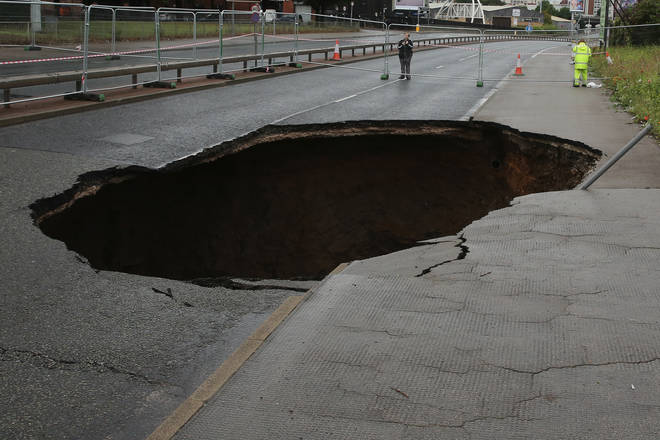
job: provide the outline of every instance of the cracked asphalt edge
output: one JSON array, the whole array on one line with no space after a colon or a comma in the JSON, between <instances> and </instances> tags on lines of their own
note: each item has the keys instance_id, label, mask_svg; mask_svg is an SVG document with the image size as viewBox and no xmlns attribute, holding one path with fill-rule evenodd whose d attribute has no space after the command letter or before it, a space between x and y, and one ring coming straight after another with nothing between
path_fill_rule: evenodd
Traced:
<instances>
[{"instance_id":1,"label":"cracked asphalt edge","mask_svg":"<svg viewBox=\"0 0 660 440\"><path fill-rule=\"evenodd\" d=\"M135 372L123 369L104 362L100 362L91 360L85 360L81 361L69 359L57 358L48 355L41 352L14 348L0 347L0 355L4 355L18 361L24 360L32 365L38 366L42 366L48 369L72 367L76 366L90 370L103 371L119 374L127 375L137 380L141 380L149 384L168 385L172 385L165 382L156 380Z\"/></svg>"},{"instance_id":2,"label":"cracked asphalt edge","mask_svg":"<svg viewBox=\"0 0 660 440\"><path fill-rule=\"evenodd\" d=\"M242 366L256 351L276 329L296 308L302 302L319 287L315 287L302 295L293 295L288 297L226 360L183 402L148 436L146 440L170 440L222 387ZM340 264L326 276L325 280L343 271L350 263Z\"/></svg>"},{"instance_id":3,"label":"cracked asphalt edge","mask_svg":"<svg viewBox=\"0 0 660 440\"><path fill-rule=\"evenodd\" d=\"M431 272L435 268L445 264L464 259L469 252L469 247L465 244L467 240L464 236L464 234L462 234L457 238L461 241L454 246L461 250L457 257L452 259L445 260L439 263L430 266L424 269L419 273L414 276L416 277L422 277Z\"/></svg>"}]
</instances>

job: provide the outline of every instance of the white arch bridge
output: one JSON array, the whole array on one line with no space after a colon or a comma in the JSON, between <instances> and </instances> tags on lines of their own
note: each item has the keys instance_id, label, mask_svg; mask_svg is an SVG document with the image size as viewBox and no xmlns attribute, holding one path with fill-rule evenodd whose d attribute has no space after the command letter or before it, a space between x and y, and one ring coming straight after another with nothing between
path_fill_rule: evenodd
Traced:
<instances>
[{"instance_id":1,"label":"white arch bridge","mask_svg":"<svg viewBox=\"0 0 660 440\"><path fill-rule=\"evenodd\" d=\"M479 0L471 0L471 3L459 3L453 0L442 1L429 3L430 14L432 18L446 20L461 18L469 19L473 24L476 18L478 22L484 23L485 18L482 6Z\"/></svg>"}]
</instances>

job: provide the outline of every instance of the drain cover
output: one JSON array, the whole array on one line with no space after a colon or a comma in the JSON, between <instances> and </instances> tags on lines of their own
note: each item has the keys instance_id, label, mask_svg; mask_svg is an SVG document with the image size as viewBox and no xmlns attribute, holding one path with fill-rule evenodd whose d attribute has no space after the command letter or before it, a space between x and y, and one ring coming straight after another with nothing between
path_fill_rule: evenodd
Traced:
<instances>
[{"instance_id":1,"label":"drain cover","mask_svg":"<svg viewBox=\"0 0 660 440\"><path fill-rule=\"evenodd\" d=\"M123 145L132 145L142 143L154 139L153 137L134 134L128 133L121 133L102 138L100 140Z\"/></svg>"}]
</instances>

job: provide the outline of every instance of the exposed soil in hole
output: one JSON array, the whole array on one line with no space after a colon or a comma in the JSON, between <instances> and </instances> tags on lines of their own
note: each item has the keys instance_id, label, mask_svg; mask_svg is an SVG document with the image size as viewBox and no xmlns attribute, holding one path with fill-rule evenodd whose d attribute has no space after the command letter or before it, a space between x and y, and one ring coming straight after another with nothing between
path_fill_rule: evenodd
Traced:
<instances>
[{"instance_id":1,"label":"exposed soil in hole","mask_svg":"<svg viewBox=\"0 0 660 440\"><path fill-rule=\"evenodd\" d=\"M339 263L387 253L415 245L416 241L457 233L461 228L492 210L506 206L513 197L529 193L574 188L600 157L600 152L578 142L526 133L493 123L432 121L368 121L321 125L269 126L157 170L135 167L83 174L76 185L64 193L32 204L36 224L49 236L64 241L69 248L86 257L95 268L185 280L232 276L263 278L320 278Z\"/></svg>"}]
</instances>

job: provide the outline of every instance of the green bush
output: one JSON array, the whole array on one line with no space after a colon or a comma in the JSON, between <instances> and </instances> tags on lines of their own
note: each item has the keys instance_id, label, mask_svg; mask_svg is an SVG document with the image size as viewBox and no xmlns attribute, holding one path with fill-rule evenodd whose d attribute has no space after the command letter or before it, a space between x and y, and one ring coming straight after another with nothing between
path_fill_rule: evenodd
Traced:
<instances>
[{"instance_id":1,"label":"green bush","mask_svg":"<svg viewBox=\"0 0 660 440\"><path fill-rule=\"evenodd\" d=\"M592 68L600 76L606 77L605 85L613 91L613 98L640 121L648 121L654 125L654 132L656 136L660 136L660 45L640 47L612 47L609 52L614 62L610 66L604 56L593 56Z\"/></svg>"},{"instance_id":2,"label":"green bush","mask_svg":"<svg viewBox=\"0 0 660 440\"><path fill-rule=\"evenodd\" d=\"M660 44L660 26L651 26L647 27L641 27L617 29L613 29L610 36L610 44L615 45L639 45ZM637 4L626 10L627 19L625 22L618 18L614 21L616 26L625 25L632 25L655 24L660 22L660 1L656 0L640 0Z\"/></svg>"}]
</instances>

